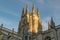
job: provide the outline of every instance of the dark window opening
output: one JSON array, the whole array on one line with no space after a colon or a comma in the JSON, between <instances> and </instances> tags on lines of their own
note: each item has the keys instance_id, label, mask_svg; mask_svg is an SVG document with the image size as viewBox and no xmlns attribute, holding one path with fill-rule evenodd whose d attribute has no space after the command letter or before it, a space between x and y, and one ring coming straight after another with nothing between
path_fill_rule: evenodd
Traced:
<instances>
[{"instance_id":1,"label":"dark window opening","mask_svg":"<svg viewBox=\"0 0 60 40\"><path fill-rule=\"evenodd\" d=\"M28 40L28 36L25 36L25 40Z\"/></svg>"},{"instance_id":2,"label":"dark window opening","mask_svg":"<svg viewBox=\"0 0 60 40\"><path fill-rule=\"evenodd\" d=\"M47 40L51 40L51 37L48 36L44 39Z\"/></svg>"},{"instance_id":3,"label":"dark window opening","mask_svg":"<svg viewBox=\"0 0 60 40\"><path fill-rule=\"evenodd\" d=\"M31 40L31 37L29 37L29 40Z\"/></svg>"}]
</instances>

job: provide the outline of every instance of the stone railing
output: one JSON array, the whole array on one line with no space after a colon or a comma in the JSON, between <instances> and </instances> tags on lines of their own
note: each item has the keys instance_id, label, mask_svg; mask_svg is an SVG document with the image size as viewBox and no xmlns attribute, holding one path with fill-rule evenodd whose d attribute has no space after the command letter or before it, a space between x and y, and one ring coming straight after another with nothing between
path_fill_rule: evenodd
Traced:
<instances>
[{"instance_id":1,"label":"stone railing","mask_svg":"<svg viewBox=\"0 0 60 40\"><path fill-rule=\"evenodd\" d=\"M0 26L0 31L4 30L5 31L8 33L8 32L13 34L15 38L16 36L19 40L20 39L22 38L18 36L17 32L16 32L13 30L11 30L2 26Z\"/></svg>"},{"instance_id":2,"label":"stone railing","mask_svg":"<svg viewBox=\"0 0 60 40\"><path fill-rule=\"evenodd\" d=\"M12 33L16 34L18 33L13 30L7 29L9 28L2 27L0 26L1 31L2 29Z\"/></svg>"}]
</instances>

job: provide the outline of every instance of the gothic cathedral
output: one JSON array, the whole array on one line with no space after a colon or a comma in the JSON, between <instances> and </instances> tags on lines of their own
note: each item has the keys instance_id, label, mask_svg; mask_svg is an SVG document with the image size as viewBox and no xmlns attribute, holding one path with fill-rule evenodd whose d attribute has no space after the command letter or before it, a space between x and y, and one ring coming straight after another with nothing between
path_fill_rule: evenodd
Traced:
<instances>
[{"instance_id":1,"label":"gothic cathedral","mask_svg":"<svg viewBox=\"0 0 60 40\"><path fill-rule=\"evenodd\" d=\"M36 11L34 5L32 5L32 12L29 12L28 7L28 5L26 5L26 10L24 12L24 7L22 11L21 20L19 22L18 28L18 32L16 32L15 33L14 28L11 30L4 27L3 28L3 24L1 24L0 29L0 40L60 40L60 25L57 25L56 27L54 20L53 22L53 17L51 17L51 19L48 23L48 30L45 31L44 28L42 21L40 17L40 13L38 7Z\"/></svg>"},{"instance_id":2,"label":"gothic cathedral","mask_svg":"<svg viewBox=\"0 0 60 40\"><path fill-rule=\"evenodd\" d=\"M46 31L44 31L44 29L42 21L40 17L40 13L37 7L37 11L36 12L34 5L32 7L32 12L30 13L28 9L28 5L26 5L26 10L24 12L24 7L22 11L21 21L19 23L18 33L20 36L21 38L22 36L22 40L59 40L59 36L58 31L53 20L53 17L51 17L51 19L48 23L48 30ZM59 30L60 30L60 29L59 28Z\"/></svg>"}]
</instances>

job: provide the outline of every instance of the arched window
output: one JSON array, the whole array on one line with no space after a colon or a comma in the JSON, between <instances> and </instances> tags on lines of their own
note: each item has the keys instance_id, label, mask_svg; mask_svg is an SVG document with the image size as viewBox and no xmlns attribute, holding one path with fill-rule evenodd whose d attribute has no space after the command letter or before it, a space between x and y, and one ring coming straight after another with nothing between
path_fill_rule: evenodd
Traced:
<instances>
[{"instance_id":1,"label":"arched window","mask_svg":"<svg viewBox=\"0 0 60 40\"><path fill-rule=\"evenodd\" d=\"M44 39L47 40L51 40L51 37L48 36Z\"/></svg>"}]
</instances>

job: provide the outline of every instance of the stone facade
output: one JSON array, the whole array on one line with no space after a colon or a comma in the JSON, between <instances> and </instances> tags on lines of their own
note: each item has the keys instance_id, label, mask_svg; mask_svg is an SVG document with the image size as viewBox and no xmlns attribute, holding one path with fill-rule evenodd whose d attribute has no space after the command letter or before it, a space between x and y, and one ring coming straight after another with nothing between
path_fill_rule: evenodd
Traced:
<instances>
[{"instance_id":1,"label":"stone facade","mask_svg":"<svg viewBox=\"0 0 60 40\"><path fill-rule=\"evenodd\" d=\"M8 29L2 26L0 26L0 40L22 40L22 38L18 36L17 32L16 32L13 30Z\"/></svg>"},{"instance_id":2,"label":"stone facade","mask_svg":"<svg viewBox=\"0 0 60 40\"><path fill-rule=\"evenodd\" d=\"M28 5L26 5L26 9L24 13L24 9L23 7L21 19L19 23L18 30L18 32L15 32L14 29L11 30L4 27L3 28L3 23L0 27L0 40L60 40L60 25L56 26L55 25L55 24L52 17L51 18L51 19L48 23L48 30L44 31L44 27L42 21L40 17L40 13L38 9L37 8L37 12L35 9L33 4L32 8L32 12L30 13L28 10Z\"/></svg>"},{"instance_id":3,"label":"stone facade","mask_svg":"<svg viewBox=\"0 0 60 40\"><path fill-rule=\"evenodd\" d=\"M26 4L26 11L24 13L24 7L22 11L21 21L19 22L18 35L19 33L22 38L23 36L23 40L56 40L60 39L56 37L60 37L56 34L58 34L58 32L52 17L51 16L51 21L48 22L48 30L44 31L44 29L42 21L40 17L40 13L38 9L37 8L37 12L35 9L33 4L32 8L32 12L30 13L28 10L28 6ZM58 26L57 25L57 27L58 27Z\"/></svg>"}]
</instances>

